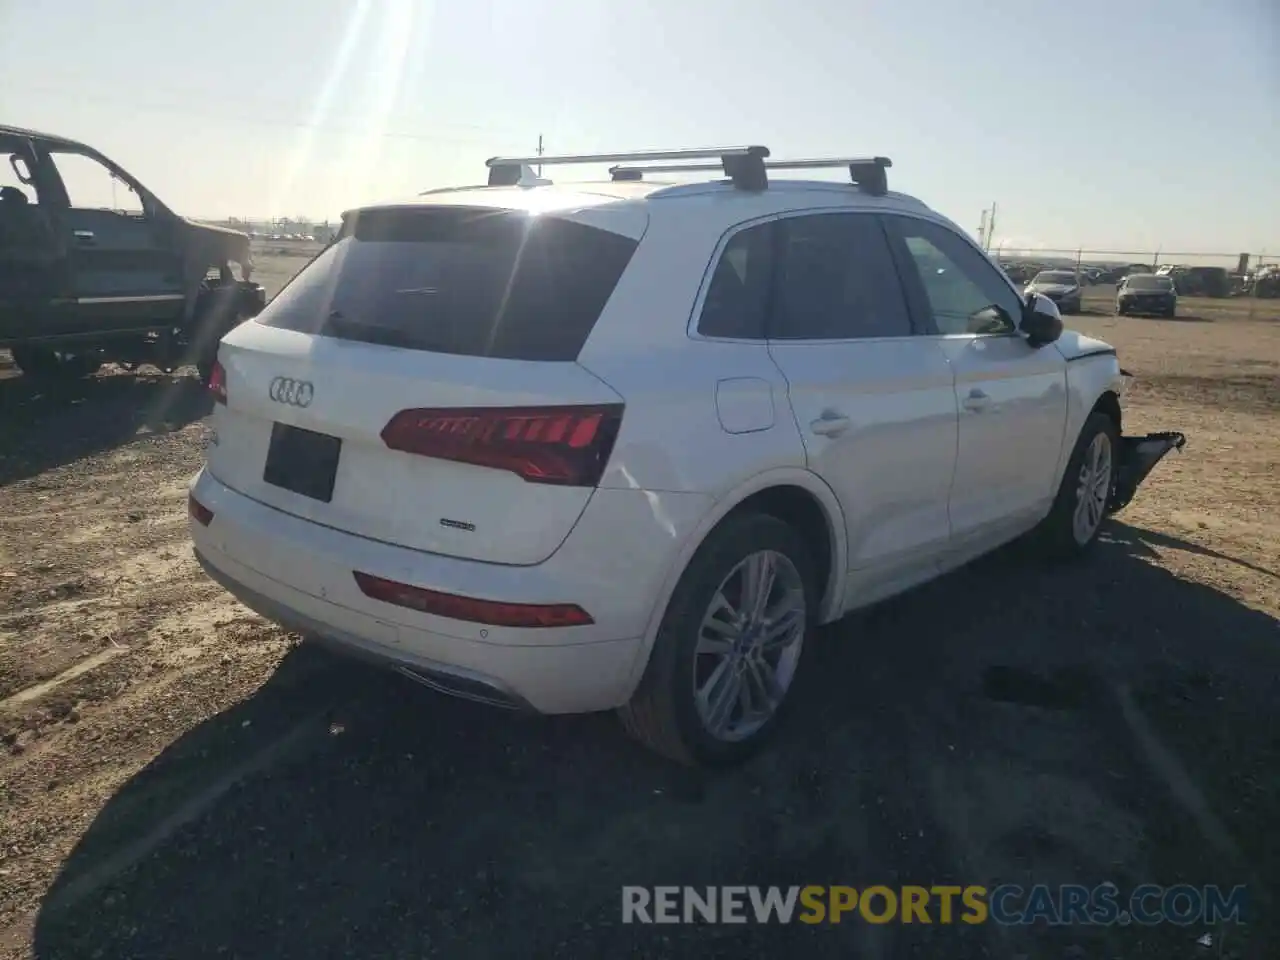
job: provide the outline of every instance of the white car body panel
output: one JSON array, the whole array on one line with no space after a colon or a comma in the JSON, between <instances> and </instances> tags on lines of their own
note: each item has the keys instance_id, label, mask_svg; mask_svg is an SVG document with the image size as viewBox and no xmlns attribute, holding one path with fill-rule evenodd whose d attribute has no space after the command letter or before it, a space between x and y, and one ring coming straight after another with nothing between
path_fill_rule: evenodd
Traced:
<instances>
[{"instance_id":1,"label":"white car body panel","mask_svg":"<svg viewBox=\"0 0 1280 960\"><path fill-rule=\"evenodd\" d=\"M241 325L224 339L219 353L227 374L229 403L212 418L219 444L209 454L210 472L235 490L278 509L324 525L388 543L450 555L527 566L545 560L564 541L592 495L589 489L528 484L512 473L387 450L378 434L393 416L404 408L617 402L619 396L575 363L538 363L436 354L306 335L250 323ZM333 503L321 503L265 483L261 475L274 421L339 436L344 443ZM268 386L277 375L321 383L306 410L271 402ZM471 531L441 524L442 519L475 526Z\"/></svg>"},{"instance_id":2,"label":"white car body panel","mask_svg":"<svg viewBox=\"0 0 1280 960\"><path fill-rule=\"evenodd\" d=\"M802 468L776 468L757 475L723 495L706 513L688 539L676 560L666 572L662 589L656 594L648 626L633 671L633 680L638 683L667 605L683 572L699 547L722 520L737 507L754 496L779 487L796 487L808 493L821 506L828 521L828 532L831 542L831 569L825 588L823 603L815 619L818 624L830 623L844 614L850 605L847 595L847 545L841 504L832 489L816 474Z\"/></svg>"},{"instance_id":3,"label":"white car body panel","mask_svg":"<svg viewBox=\"0 0 1280 960\"><path fill-rule=\"evenodd\" d=\"M957 456L950 496L953 547L963 552L982 548L1023 529L1046 514L1057 488L1055 479L1067 410L1065 360L1053 347L1034 349L1019 335L1002 336L940 337L935 340L955 374L955 393L959 416Z\"/></svg>"},{"instance_id":4,"label":"white car body panel","mask_svg":"<svg viewBox=\"0 0 1280 960\"><path fill-rule=\"evenodd\" d=\"M1070 330L1066 330L1053 346L1066 360L1068 406L1064 434L1065 438L1073 438L1079 435L1086 419L1101 397L1110 396L1115 398L1117 411L1125 393L1125 381L1115 349L1104 341ZM1060 455L1056 475L1060 480L1071 452L1071 444L1065 441Z\"/></svg>"},{"instance_id":5,"label":"white car body panel","mask_svg":"<svg viewBox=\"0 0 1280 960\"><path fill-rule=\"evenodd\" d=\"M605 229L640 242L574 362L520 361L403 349L269 328L270 310L225 337L218 355L226 373L227 404L216 407L208 465L192 482L192 495L213 517L190 523L194 547L218 580L265 615L403 666L474 678L536 710L553 713L613 708L626 702L639 681L671 594L694 553L725 516L753 495L787 486L811 498L827 519L830 548L818 622L902 591L1021 533L1047 513L1079 429L1102 393L1122 390L1118 364L1108 345L1067 331L1056 344L1033 350L1022 336L921 336L824 342L711 339L695 327L723 239L746 224L779 216L832 210L922 216L964 234L912 197L868 195L845 184L776 180L757 194L718 184L621 183L442 190L378 209L436 206L521 210ZM378 432L401 409L625 403L621 429L595 486L556 486L526 482L514 473L387 450ZM369 598L355 584L354 570L441 593L513 604L578 604L594 622L573 627L511 628L434 616ZM320 503L263 482L262 473L273 422L341 436L344 446L332 503ZM268 386L278 376L314 382L315 400L303 409L272 402ZM832 431L821 422L829 412L848 421Z\"/></svg>"},{"instance_id":6,"label":"white car body panel","mask_svg":"<svg viewBox=\"0 0 1280 960\"><path fill-rule=\"evenodd\" d=\"M1102 340L1088 336L1077 331L1066 329L1055 343L1054 347L1067 361L1075 361L1095 356L1110 356L1114 358L1116 353L1114 347Z\"/></svg>"},{"instance_id":7,"label":"white car body panel","mask_svg":"<svg viewBox=\"0 0 1280 960\"><path fill-rule=\"evenodd\" d=\"M788 397L806 449L808 467L827 480L842 503L848 544L849 584L847 594L861 606L936 575L938 558L949 541L948 497L955 460L957 423L954 377L944 356L927 337L895 339L823 342L771 341L769 350L788 381Z\"/></svg>"},{"instance_id":8,"label":"white car body panel","mask_svg":"<svg viewBox=\"0 0 1280 960\"><path fill-rule=\"evenodd\" d=\"M439 556L357 537L278 511L230 489L204 470L193 480L192 495L215 515L208 527L193 522L191 532L196 550L225 577L299 615L285 624L303 629L337 625L346 641L383 657L405 663L475 672L541 712L580 712L615 707L629 696L633 664L648 627L653 597L663 586L667 573L713 504L708 496L619 490L597 492L569 540L551 559L535 567L513 567ZM592 611L597 620L593 625L531 630L491 626L428 615L370 599L360 592L351 573L356 570L455 594L533 603L572 600ZM626 551L616 549L625 535Z\"/></svg>"}]
</instances>

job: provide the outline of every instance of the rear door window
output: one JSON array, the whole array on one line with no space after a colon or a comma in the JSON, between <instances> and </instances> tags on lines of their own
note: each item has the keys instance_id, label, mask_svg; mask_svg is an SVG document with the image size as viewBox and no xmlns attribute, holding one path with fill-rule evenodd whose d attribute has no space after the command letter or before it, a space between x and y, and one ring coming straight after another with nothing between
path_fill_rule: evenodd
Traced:
<instances>
[{"instance_id":1,"label":"rear door window","mask_svg":"<svg viewBox=\"0 0 1280 960\"><path fill-rule=\"evenodd\" d=\"M575 360L637 247L637 241L605 230L547 216L467 208L413 208L362 211L349 217L337 241L295 277L259 318L264 325L339 338L442 353L524 360L563 361Z\"/></svg>"}]
</instances>

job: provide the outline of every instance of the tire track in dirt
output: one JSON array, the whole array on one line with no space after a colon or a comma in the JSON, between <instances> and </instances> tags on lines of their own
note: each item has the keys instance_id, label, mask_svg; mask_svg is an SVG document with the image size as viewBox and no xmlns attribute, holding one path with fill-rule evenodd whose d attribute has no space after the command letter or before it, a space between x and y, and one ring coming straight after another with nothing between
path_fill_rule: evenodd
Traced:
<instances>
[{"instance_id":1,"label":"tire track in dirt","mask_svg":"<svg viewBox=\"0 0 1280 960\"><path fill-rule=\"evenodd\" d=\"M63 684L73 680L102 665L111 659L128 651L127 647L115 646L93 655L79 662L52 678L19 690L0 702L0 713L7 708L20 705L43 696Z\"/></svg>"},{"instance_id":2,"label":"tire track in dirt","mask_svg":"<svg viewBox=\"0 0 1280 960\"><path fill-rule=\"evenodd\" d=\"M298 719L262 717L238 739L196 745L193 758L181 751L165 753L159 784L126 803L119 796L122 786L204 720L240 702L270 678L297 640L248 612L203 576L186 542L186 486L202 460L210 400L193 377L105 374L51 393L23 382L6 351L0 353L0 580L0 697L61 679L0 708L0 950L28 955L31 913L83 833L109 799L118 822L108 833L126 841L143 835L159 815L199 791L218 770L240 761L247 745ZM276 277L266 263L263 279L272 295L304 261L290 260ZM16 922L27 931L5 936Z\"/></svg>"},{"instance_id":3,"label":"tire track in dirt","mask_svg":"<svg viewBox=\"0 0 1280 960\"><path fill-rule=\"evenodd\" d=\"M46 469L0 488L0 701L0 930L29 914L54 878L61 863L108 799L182 733L248 695L271 674L294 640L245 610L202 575L186 543L185 485L201 461L205 428L198 421L166 433L123 432L117 448L93 449L101 438L73 408L38 407L29 423L0 423L5 450L39 459L44 434L83 435L86 456L71 448ZM113 384L111 376L97 378L107 407L92 410L93 421L129 422L138 399L154 409L166 407L165 391L188 391L187 378L162 378L154 383ZM198 793L212 772L198 764L166 784L166 798ZM120 827L123 835L145 836L149 818L140 812L152 803L142 797L138 823ZM3 472L23 469L15 457L8 457Z\"/></svg>"}]
</instances>

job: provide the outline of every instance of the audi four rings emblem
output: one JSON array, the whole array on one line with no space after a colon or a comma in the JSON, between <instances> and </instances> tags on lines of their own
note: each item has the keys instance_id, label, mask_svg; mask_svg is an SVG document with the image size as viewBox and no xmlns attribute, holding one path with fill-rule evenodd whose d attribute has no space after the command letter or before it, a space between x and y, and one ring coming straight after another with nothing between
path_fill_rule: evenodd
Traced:
<instances>
[{"instance_id":1,"label":"audi four rings emblem","mask_svg":"<svg viewBox=\"0 0 1280 960\"><path fill-rule=\"evenodd\" d=\"M269 385L269 396L274 401L302 408L308 407L312 402L314 395L314 387L311 382L285 377L275 377Z\"/></svg>"}]
</instances>

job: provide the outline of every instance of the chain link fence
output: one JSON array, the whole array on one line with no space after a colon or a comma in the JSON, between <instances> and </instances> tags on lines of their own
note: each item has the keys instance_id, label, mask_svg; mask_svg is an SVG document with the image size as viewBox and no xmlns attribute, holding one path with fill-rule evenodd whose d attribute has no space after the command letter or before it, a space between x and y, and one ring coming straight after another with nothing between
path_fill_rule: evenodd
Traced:
<instances>
[{"instance_id":1,"label":"chain link fence","mask_svg":"<svg viewBox=\"0 0 1280 960\"><path fill-rule=\"evenodd\" d=\"M989 248L990 255L998 261L1015 282L1027 284L1040 270L1074 270L1085 284L1114 284L1130 273L1157 273L1171 276L1180 295L1220 298L1239 297L1270 299L1280 297L1280 257L1257 253L1248 253L1070 248L1015 248L996 240Z\"/></svg>"}]
</instances>

